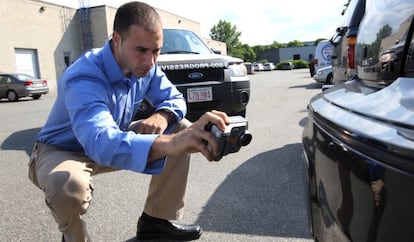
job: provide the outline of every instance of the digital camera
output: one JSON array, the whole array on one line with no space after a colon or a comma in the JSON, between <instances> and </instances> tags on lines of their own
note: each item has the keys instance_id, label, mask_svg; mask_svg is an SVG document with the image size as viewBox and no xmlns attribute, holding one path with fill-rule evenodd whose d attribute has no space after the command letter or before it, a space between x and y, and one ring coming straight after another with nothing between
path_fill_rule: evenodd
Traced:
<instances>
[{"instance_id":1,"label":"digital camera","mask_svg":"<svg viewBox=\"0 0 414 242\"><path fill-rule=\"evenodd\" d=\"M225 128L224 132L219 129L216 125L212 124L206 125L206 130L211 132L215 136L218 143L219 147L220 154L214 157L213 156L213 160L218 161L224 156L230 153L234 153L239 151L242 146L247 146L251 142L252 138L252 134L247 130L248 126L248 121L244 117L240 116L229 116L230 122Z\"/></svg>"}]
</instances>

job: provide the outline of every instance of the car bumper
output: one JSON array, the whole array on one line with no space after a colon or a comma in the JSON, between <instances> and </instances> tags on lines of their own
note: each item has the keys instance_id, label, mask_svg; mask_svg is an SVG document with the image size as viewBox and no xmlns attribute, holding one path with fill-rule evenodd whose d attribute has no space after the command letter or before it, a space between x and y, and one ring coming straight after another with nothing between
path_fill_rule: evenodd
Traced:
<instances>
[{"instance_id":1,"label":"car bumper","mask_svg":"<svg viewBox=\"0 0 414 242\"><path fill-rule=\"evenodd\" d=\"M327 76L325 75L317 75L317 74L313 76L313 78L316 82L320 83L324 83L326 82Z\"/></svg>"},{"instance_id":2,"label":"car bumper","mask_svg":"<svg viewBox=\"0 0 414 242\"><path fill-rule=\"evenodd\" d=\"M235 115L244 114L248 103L250 98L250 83L249 79L244 81L222 82L203 82L202 85L197 85L197 87L211 87L212 89L213 101L193 102L188 102L187 91L190 88L195 87L191 85L177 85L177 87L183 94L187 102L187 106L188 108L186 117L190 120L194 121L200 117L204 113L208 111L215 110L226 112L230 116Z\"/></svg>"},{"instance_id":3,"label":"car bumper","mask_svg":"<svg viewBox=\"0 0 414 242\"><path fill-rule=\"evenodd\" d=\"M45 87L41 88L27 88L26 90L27 96L29 96L41 94L47 94L49 92L49 88L48 87Z\"/></svg>"}]
</instances>

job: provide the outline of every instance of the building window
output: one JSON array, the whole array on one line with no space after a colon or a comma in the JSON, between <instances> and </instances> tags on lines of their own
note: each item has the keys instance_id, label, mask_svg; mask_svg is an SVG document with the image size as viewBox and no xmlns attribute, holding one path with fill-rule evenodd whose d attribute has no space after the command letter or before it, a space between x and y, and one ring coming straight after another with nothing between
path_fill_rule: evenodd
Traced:
<instances>
[{"instance_id":1,"label":"building window","mask_svg":"<svg viewBox=\"0 0 414 242\"><path fill-rule=\"evenodd\" d=\"M70 53L66 52L64 54L64 60L65 68L66 68L71 64L70 61Z\"/></svg>"}]
</instances>

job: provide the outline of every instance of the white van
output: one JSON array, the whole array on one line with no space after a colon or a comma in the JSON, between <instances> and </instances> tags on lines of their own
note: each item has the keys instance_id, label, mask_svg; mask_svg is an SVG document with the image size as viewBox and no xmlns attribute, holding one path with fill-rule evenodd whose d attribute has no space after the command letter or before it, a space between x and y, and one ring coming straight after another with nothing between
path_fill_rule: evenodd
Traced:
<instances>
[{"instance_id":1,"label":"white van","mask_svg":"<svg viewBox=\"0 0 414 242\"><path fill-rule=\"evenodd\" d=\"M318 69L328 66L332 65L332 57L334 49L334 47L330 41L328 40L323 40L318 43L318 44L315 51L314 60L315 73L317 73Z\"/></svg>"}]
</instances>

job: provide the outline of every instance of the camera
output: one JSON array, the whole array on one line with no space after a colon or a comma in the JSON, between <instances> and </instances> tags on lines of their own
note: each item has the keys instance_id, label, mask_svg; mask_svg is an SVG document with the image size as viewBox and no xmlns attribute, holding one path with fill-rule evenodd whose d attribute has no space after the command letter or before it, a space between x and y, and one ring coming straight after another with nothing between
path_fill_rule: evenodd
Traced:
<instances>
[{"instance_id":1,"label":"camera","mask_svg":"<svg viewBox=\"0 0 414 242\"><path fill-rule=\"evenodd\" d=\"M229 116L230 122L225 128L224 132L220 130L217 126L213 124L209 124L205 127L206 131L210 132L215 136L218 143L219 147L220 154L214 157L213 156L213 160L218 161L224 156L230 153L234 153L239 151L242 146L247 146L251 142L252 138L252 134L248 130L248 121L244 117L240 116Z\"/></svg>"}]
</instances>

